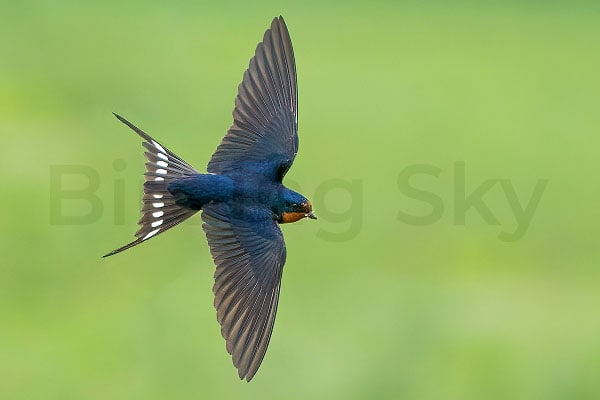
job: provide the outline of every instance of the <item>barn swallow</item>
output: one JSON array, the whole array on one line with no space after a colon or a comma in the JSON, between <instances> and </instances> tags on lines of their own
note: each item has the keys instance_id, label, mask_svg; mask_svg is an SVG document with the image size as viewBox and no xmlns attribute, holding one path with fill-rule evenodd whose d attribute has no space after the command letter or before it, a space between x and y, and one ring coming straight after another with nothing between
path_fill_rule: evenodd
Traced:
<instances>
[{"instance_id":1,"label":"barn swallow","mask_svg":"<svg viewBox=\"0 0 600 400\"><path fill-rule=\"evenodd\" d=\"M241 379L252 380L265 355L274 324L286 251L284 240L279 224L294 222L304 218L316 219L310 201L302 195L285 187L282 182L298 151L297 114L297 77L292 42L282 16L275 18L259 44L238 88L233 115L233 123L209 161L206 173L201 173L156 140L119 115L114 115L140 136L145 149L146 165L142 213L135 240L105 255L110 256L154 238L202 210L202 224L216 268L213 290L215 297L214 304L226 346Z\"/></svg>"}]
</instances>

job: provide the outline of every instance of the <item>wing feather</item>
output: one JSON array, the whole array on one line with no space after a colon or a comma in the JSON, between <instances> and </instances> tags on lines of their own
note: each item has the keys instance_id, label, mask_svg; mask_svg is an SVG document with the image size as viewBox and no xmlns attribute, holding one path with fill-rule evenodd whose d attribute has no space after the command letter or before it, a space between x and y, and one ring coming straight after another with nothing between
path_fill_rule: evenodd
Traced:
<instances>
[{"instance_id":1,"label":"wing feather","mask_svg":"<svg viewBox=\"0 0 600 400\"><path fill-rule=\"evenodd\" d=\"M226 345L241 379L251 380L258 369L266 352L273 328L279 295L283 267L286 255L282 232L268 209L243 208L234 210L225 203L212 203L203 208L202 219L211 252L216 265L214 290L217 316Z\"/></svg>"},{"instance_id":2,"label":"wing feather","mask_svg":"<svg viewBox=\"0 0 600 400\"><path fill-rule=\"evenodd\" d=\"M282 17L273 19L270 29L265 32L263 41L259 43L239 86L233 113L234 122L209 162L207 170L212 173L226 173L241 169L262 173L280 181L291 165L298 150L297 121L297 95L296 72L293 50L288 30Z\"/></svg>"}]
</instances>

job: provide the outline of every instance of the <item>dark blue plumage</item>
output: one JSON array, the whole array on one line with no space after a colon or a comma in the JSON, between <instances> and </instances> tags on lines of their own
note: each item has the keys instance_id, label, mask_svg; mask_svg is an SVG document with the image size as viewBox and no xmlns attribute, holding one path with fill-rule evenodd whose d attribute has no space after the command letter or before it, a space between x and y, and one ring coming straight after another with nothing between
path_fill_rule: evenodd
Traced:
<instances>
[{"instance_id":1,"label":"dark blue plumage","mask_svg":"<svg viewBox=\"0 0 600 400\"><path fill-rule=\"evenodd\" d=\"M282 233L278 225L307 217L315 219L311 204L304 196L285 187L282 182L298 151L296 70L290 37L283 18L275 18L259 44L239 87L233 113L234 121L207 166L207 174L201 173L147 134L120 116L115 116L142 137L147 160L142 211L136 240L106 255L110 256L157 236L202 210L203 226L216 267L214 291L217 317L230 354L241 378L252 379L259 367L267 349L275 318L286 251Z\"/></svg>"},{"instance_id":2,"label":"dark blue plumage","mask_svg":"<svg viewBox=\"0 0 600 400\"><path fill-rule=\"evenodd\" d=\"M176 179L168 185L168 190L174 197L177 204L189 209L200 210L208 203L223 202L250 204L257 204L261 206L267 206L274 214L282 219L284 213L305 212L303 208L298 206L308 203L307 199L300 194L287 188L282 184L262 175L245 173L227 173L223 175L211 174L197 174Z\"/></svg>"},{"instance_id":3,"label":"dark blue plumage","mask_svg":"<svg viewBox=\"0 0 600 400\"><path fill-rule=\"evenodd\" d=\"M196 174L196 175L180 178L175 180L168 185L168 190L175 198L177 204L184 207L195 210L201 210L204 205L210 202L224 202L232 200L234 191L234 181L231 177L213 174Z\"/></svg>"}]
</instances>

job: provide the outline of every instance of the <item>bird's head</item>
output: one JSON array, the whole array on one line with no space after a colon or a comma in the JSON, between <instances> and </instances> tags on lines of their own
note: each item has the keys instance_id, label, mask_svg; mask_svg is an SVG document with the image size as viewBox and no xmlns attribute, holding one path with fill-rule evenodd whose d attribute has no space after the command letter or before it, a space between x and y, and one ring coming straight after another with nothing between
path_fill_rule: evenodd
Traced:
<instances>
[{"instance_id":1,"label":"bird's head","mask_svg":"<svg viewBox=\"0 0 600 400\"><path fill-rule=\"evenodd\" d=\"M288 190L284 193L284 202L282 211L279 220L280 223L288 223L295 222L303 218L317 219L316 215L313 212L310 201L298 193Z\"/></svg>"}]
</instances>

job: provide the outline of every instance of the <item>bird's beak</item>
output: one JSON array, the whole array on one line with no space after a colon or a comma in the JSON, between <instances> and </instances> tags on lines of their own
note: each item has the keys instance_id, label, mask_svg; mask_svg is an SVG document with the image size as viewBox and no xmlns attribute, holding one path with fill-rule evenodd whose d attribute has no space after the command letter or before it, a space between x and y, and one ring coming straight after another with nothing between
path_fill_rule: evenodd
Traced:
<instances>
[{"instance_id":1,"label":"bird's beak","mask_svg":"<svg viewBox=\"0 0 600 400\"><path fill-rule=\"evenodd\" d=\"M312 212L306 214L305 216L311 219L315 219L316 221L317 217L314 213L315 212L310 211Z\"/></svg>"}]
</instances>

